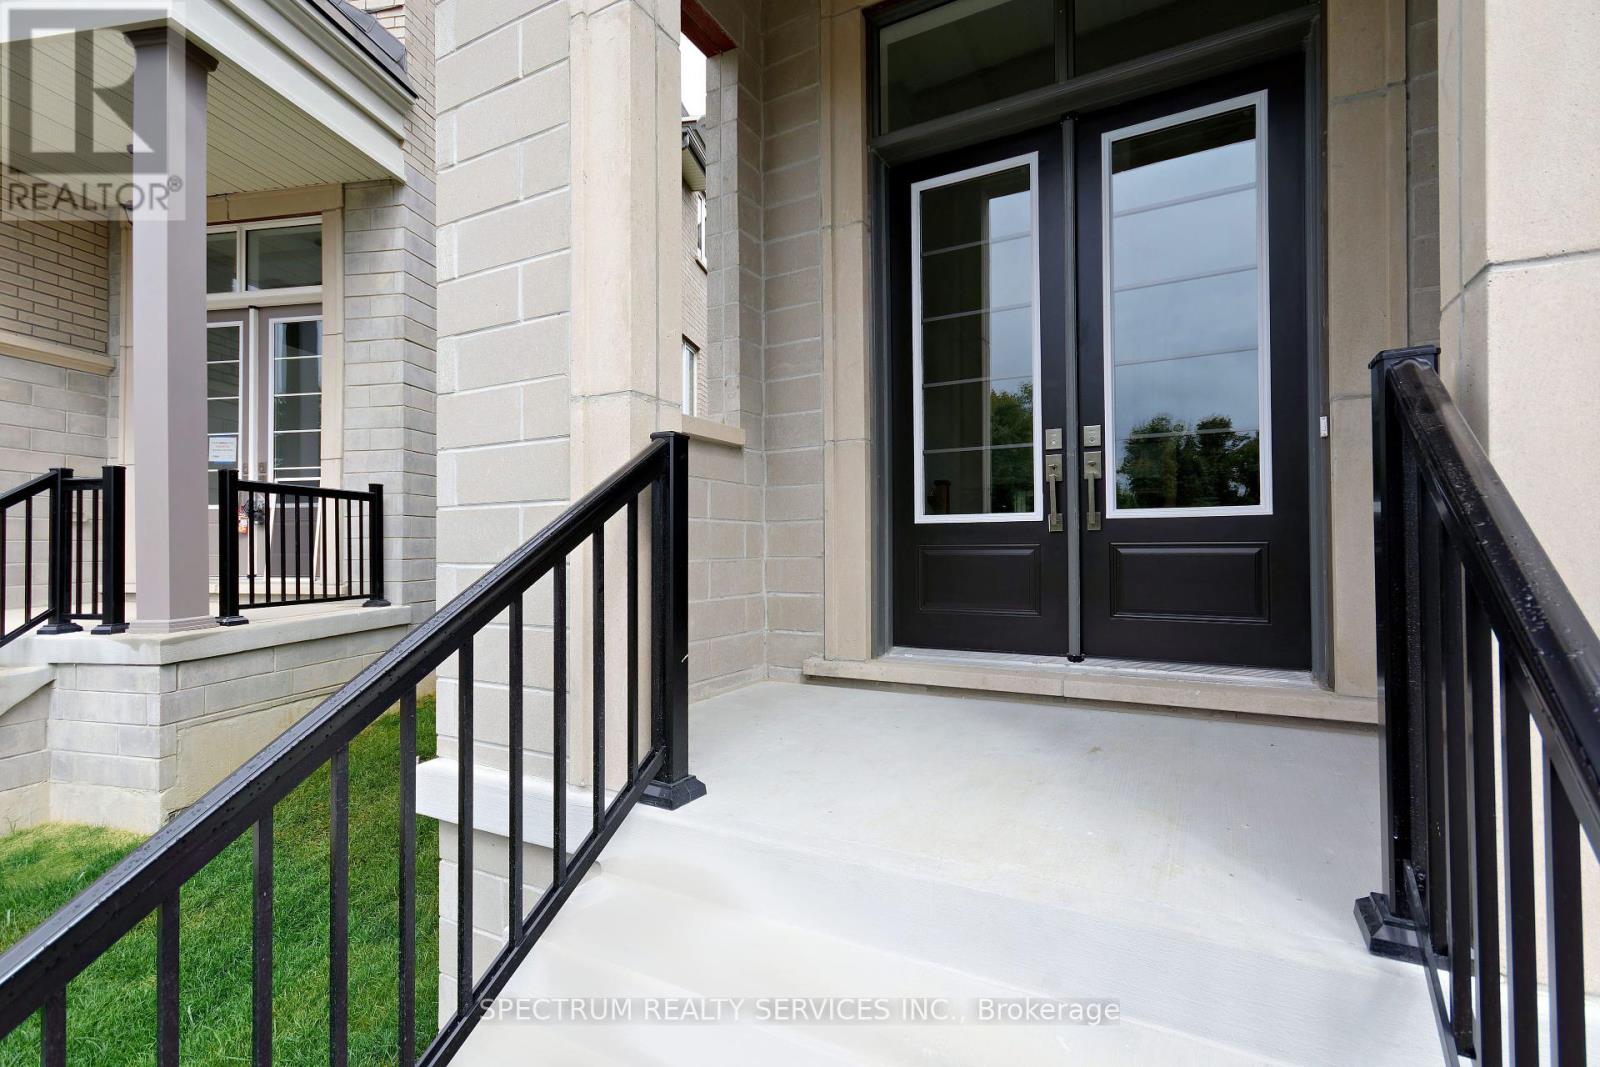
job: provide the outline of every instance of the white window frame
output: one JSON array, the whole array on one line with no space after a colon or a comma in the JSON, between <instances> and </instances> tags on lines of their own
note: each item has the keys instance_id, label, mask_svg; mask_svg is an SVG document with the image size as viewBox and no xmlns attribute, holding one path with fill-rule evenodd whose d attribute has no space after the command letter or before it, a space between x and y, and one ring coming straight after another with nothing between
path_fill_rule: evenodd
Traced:
<instances>
[{"instance_id":1,"label":"white window frame","mask_svg":"<svg viewBox=\"0 0 1600 1067\"><path fill-rule=\"evenodd\" d=\"M278 357L274 353L270 330L263 358L266 364L264 371L266 395L264 399L266 429L264 441L265 455L269 481L279 482L275 448L276 428L276 400L278 396L273 385L273 375ZM319 325L319 381L323 380L326 368L326 327L324 314L273 317L269 324L273 332L280 325L315 322ZM320 389L319 423L316 430L286 430L285 433L307 434L313 432L318 434L319 443L318 486L325 483L325 465L320 444L324 430L327 399L326 390ZM293 481L282 483L288 485L306 485L304 478L296 477ZM311 394L284 394L291 396L302 396Z\"/></svg>"},{"instance_id":2,"label":"white window frame","mask_svg":"<svg viewBox=\"0 0 1600 1067\"><path fill-rule=\"evenodd\" d=\"M707 249L707 223L708 211L706 194L702 191L695 191L693 195L696 214L696 238L697 242L695 252L696 263L704 270L708 270Z\"/></svg>"},{"instance_id":3,"label":"white window frame","mask_svg":"<svg viewBox=\"0 0 1600 1067\"><path fill-rule=\"evenodd\" d=\"M1268 180L1268 92L1263 90L1103 133L1101 141L1102 302L1103 418L1108 451L1104 486L1106 519L1152 519L1272 515L1271 352ZM1118 439L1116 430L1112 246L1112 149L1115 142L1251 106L1255 108L1256 148L1258 315L1258 387L1261 499L1259 504L1182 508L1120 508L1116 499L1116 466Z\"/></svg>"},{"instance_id":4,"label":"white window frame","mask_svg":"<svg viewBox=\"0 0 1600 1067\"><path fill-rule=\"evenodd\" d=\"M686 337L681 340L682 366L682 389L681 410L683 414L693 417L700 417L698 388L700 379L700 362L702 358L701 350Z\"/></svg>"},{"instance_id":5,"label":"white window frame","mask_svg":"<svg viewBox=\"0 0 1600 1067\"><path fill-rule=\"evenodd\" d=\"M915 524L1034 522L1043 520L1042 377L1041 291L1039 258L1040 224L1039 152L1032 152L913 183L911 188L912 364L913 445ZM923 192L1023 166L1029 167L1030 195L1030 228L1033 404L1033 439L1034 509L1030 512L950 514L928 514L926 510L924 445L921 199Z\"/></svg>"}]
</instances>

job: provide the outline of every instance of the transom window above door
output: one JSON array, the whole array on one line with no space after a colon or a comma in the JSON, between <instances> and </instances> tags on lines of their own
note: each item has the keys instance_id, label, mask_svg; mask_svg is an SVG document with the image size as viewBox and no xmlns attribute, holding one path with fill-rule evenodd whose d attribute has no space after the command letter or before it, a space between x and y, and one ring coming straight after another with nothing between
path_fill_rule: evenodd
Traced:
<instances>
[{"instance_id":1,"label":"transom window above door","mask_svg":"<svg viewBox=\"0 0 1600 1067\"><path fill-rule=\"evenodd\" d=\"M1306 0L948 0L942 3L911 3L898 7L876 27L877 104L876 133L883 134L1031 92L1306 6Z\"/></svg>"},{"instance_id":2,"label":"transom window above door","mask_svg":"<svg viewBox=\"0 0 1600 1067\"><path fill-rule=\"evenodd\" d=\"M1037 158L1029 155L916 183L912 188L913 403L917 522L978 522L1038 518L1040 491L1039 416L1035 400L1039 376Z\"/></svg>"},{"instance_id":3,"label":"transom window above door","mask_svg":"<svg viewBox=\"0 0 1600 1067\"><path fill-rule=\"evenodd\" d=\"M320 287L322 283L322 227L319 219L291 219L208 228L207 237L207 294L251 293L275 290L300 290Z\"/></svg>"}]
</instances>

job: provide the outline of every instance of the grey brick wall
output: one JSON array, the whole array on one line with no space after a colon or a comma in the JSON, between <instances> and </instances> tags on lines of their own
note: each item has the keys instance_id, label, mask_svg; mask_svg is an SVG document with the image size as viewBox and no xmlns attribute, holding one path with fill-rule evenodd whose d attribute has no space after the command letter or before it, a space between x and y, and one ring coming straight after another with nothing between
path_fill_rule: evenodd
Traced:
<instances>
[{"instance_id":1,"label":"grey brick wall","mask_svg":"<svg viewBox=\"0 0 1600 1067\"><path fill-rule=\"evenodd\" d=\"M430 611L435 598L436 457L435 453L436 381L434 8L427 1L404 8L408 74L420 93L406 121L406 181L346 185L344 205L344 484L350 488L382 483L386 495L385 536L387 595L392 602L417 605L419 613Z\"/></svg>"},{"instance_id":2,"label":"grey brick wall","mask_svg":"<svg viewBox=\"0 0 1600 1067\"><path fill-rule=\"evenodd\" d=\"M1440 336L1440 212L1438 110L1438 31L1437 0L1408 0L1407 85L1409 333L1410 344L1436 343Z\"/></svg>"},{"instance_id":3,"label":"grey brick wall","mask_svg":"<svg viewBox=\"0 0 1600 1067\"><path fill-rule=\"evenodd\" d=\"M795 677L805 658L822 652L823 467L821 270L822 259L820 30L818 4L766 0L763 144L763 301L765 312L765 557L767 660L770 676Z\"/></svg>"},{"instance_id":4,"label":"grey brick wall","mask_svg":"<svg viewBox=\"0 0 1600 1067\"><path fill-rule=\"evenodd\" d=\"M109 282L108 275L109 223L50 221L0 221L0 329L101 354L105 353L109 332L108 318Z\"/></svg>"}]
</instances>

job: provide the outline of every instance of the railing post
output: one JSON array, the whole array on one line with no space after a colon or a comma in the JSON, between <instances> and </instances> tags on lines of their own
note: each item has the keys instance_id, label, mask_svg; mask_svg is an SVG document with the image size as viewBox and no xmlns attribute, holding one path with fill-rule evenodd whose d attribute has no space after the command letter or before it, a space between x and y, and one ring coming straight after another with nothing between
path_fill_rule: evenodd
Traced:
<instances>
[{"instance_id":1,"label":"railing post","mask_svg":"<svg viewBox=\"0 0 1600 1067\"><path fill-rule=\"evenodd\" d=\"M383 485L370 482L368 488L372 496L368 512L368 551L369 575L368 598L364 603L364 607L378 607L389 606L390 601L384 598L385 575L384 570L383 517Z\"/></svg>"},{"instance_id":2,"label":"railing post","mask_svg":"<svg viewBox=\"0 0 1600 1067\"><path fill-rule=\"evenodd\" d=\"M248 622L239 610L238 491L239 474L236 468L223 468L218 470L218 624L225 626L243 625Z\"/></svg>"},{"instance_id":3,"label":"railing post","mask_svg":"<svg viewBox=\"0 0 1600 1067\"><path fill-rule=\"evenodd\" d=\"M1414 671L1420 652L1418 627L1410 625L1408 542L1416 537L1420 502L1412 468L1406 463L1401 425L1394 411L1387 378L1392 367L1402 362L1421 362L1436 371L1440 349L1434 345L1381 351L1370 363L1371 377L1377 687L1382 726L1380 750L1380 822L1384 889L1357 900L1354 911L1366 943L1374 954L1421 963L1422 957L1404 886L1406 862L1415 858L1421 806L1425 804L1426 784L1414 774L1414 758L1422 752L1420 709L1414 700Z\"/></svg>"},{"instance_id":4,"label":"railing post","mask_svg":"<svg viewBox=\"0 0 1600 1067\"><path fill-rule=\"evenodd\" d=\"M101 635L121 633L127 631L125 574L126 532L126 492L124 467L107 465L102 468L101 590L100 623L90 632Z\"/></svg>"},{"instance_id":5,"label":"railing post","mask_svg":"<svg viewBox=\"0 0 1600 1067\"><path fill-rule=\"evenodd\" d=\"M652 497L652 640L658 666L652 684L654 743L665 745L665 761L655 779L646 788L639 802L673 810L705 794L705 786L688 771L688 458L688 438L679 432L652 433L652 439L667 441L667 458L664 478L657 482Z\"/></svg>"},{"instance_id":6,"label":"railing post","mask_svg":"<svg viewBox=\"0 0 1600 1067\"><path fill-rule=\"evenodd\" d=\"M63 634L82 631L82 627L70 618L71 574L68 562L71 551L67 481L73 477L73 470L66 468L55 468L50 471L55 480L50 492L51 501L48 519L49 556L47 570L48 594L48 617L36 632L42 635Z\"/></svg>"}]
</instances>

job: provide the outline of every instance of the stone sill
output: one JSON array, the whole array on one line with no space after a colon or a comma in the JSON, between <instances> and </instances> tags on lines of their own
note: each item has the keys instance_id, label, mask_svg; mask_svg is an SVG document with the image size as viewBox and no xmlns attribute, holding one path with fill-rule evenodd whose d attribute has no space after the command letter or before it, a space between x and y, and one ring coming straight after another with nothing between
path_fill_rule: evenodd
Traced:
<instances>
[{"instance_id":1,"label":"stone sill","mask_svg":"<svg viewBox=\"0 0 1600 1067\"><path fill-rule=\"evenodd\" d=\"M94 635L88 632L93 623L87 623L83 633L47 636L32 634L12 644L5 659L8 664L88 664L148 666L178 663L411 624L412 609L406 605L372 608L354 605L331 610L273 618L260 608L247 625L227 627L216 626L173 633L155 634L129 632L117 635Z\"/></svg>"},{"instance_id":2,"label":"stone sill","mask_svg":"<svg viewBox=\"0 0 1600 1067\"><path fill-rule=\"evenodd\" d=\"M742 427L734 426L712 420L686 415L680 415L678 427L669 427L683 433L692 440L723 445L743 449L746 444L746 434Z\"/></svg>"},{"instance_id":3,"label":"stone sill","mask_svg":"<svg viewBox=\"0 0 1600 1067\"><path fill-rule=\"evenodd\" d=\"M115 368L115 362L106 355L88 350L40 339L6 330L0 330L0 354L63 368L110 376Z\"/></svg>"},{"instance_id":4,"label":"stone sill","mask_svg":"<svg viewBox=\"0 0 1600 1067\"><path fill-rule=\"evenodd\" d=\"M952 652L909 655L894 653L867 661L808 658L802 668L805 677L956 689L976 692L1051 698L1081 702L1308 719L1351 724L1376 725L1379 721L1376 700L1332 692L1305 678L1259 677L1125 668L1094 663L993 661Z\"/></svg>"},{"instance_id":5,"label":"stone sill","mask_svg":"<svg viewBox=\"0 0 1600 1067\"><path fill-rule=\"evenodd\" d=\"M458 825L458 761L440 756L417 766L416 813L452 825ZM509 834L509 772L478 764L473 770L473 793L474 831L504 838ZM553 848L554 791L551 779L523 775L523 842L548 848ZM575 848L593 828L593 794L587 787L567 788L566 839L570 848ZM641 805L635 807L629 817L651 810ZM617 794L607 789L605 802L609 805Z\"/></svg>"}]
</instances>

